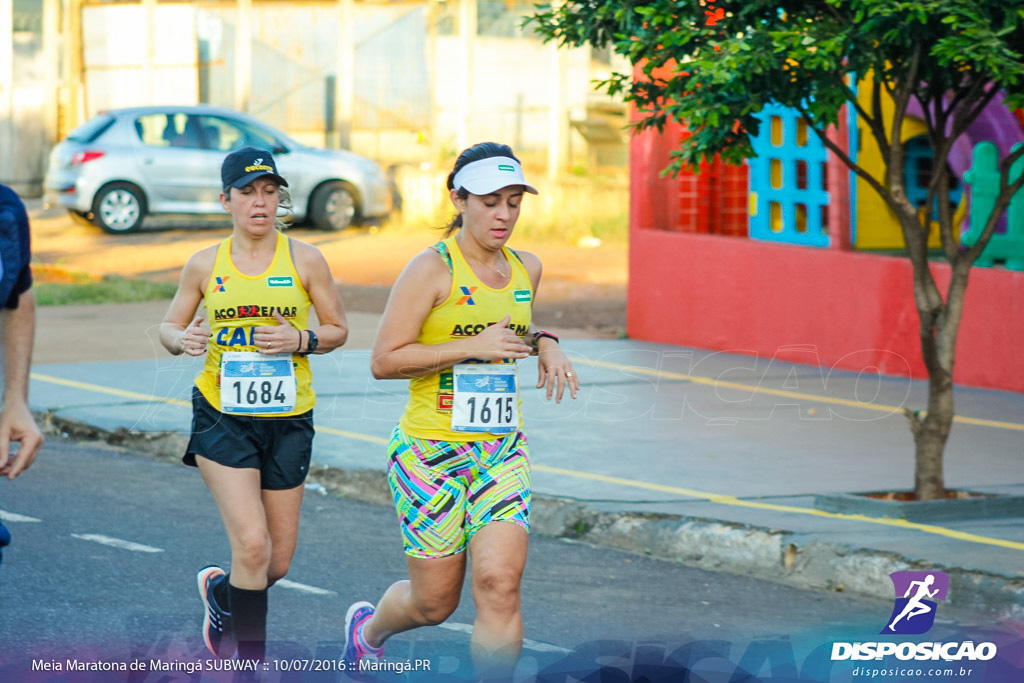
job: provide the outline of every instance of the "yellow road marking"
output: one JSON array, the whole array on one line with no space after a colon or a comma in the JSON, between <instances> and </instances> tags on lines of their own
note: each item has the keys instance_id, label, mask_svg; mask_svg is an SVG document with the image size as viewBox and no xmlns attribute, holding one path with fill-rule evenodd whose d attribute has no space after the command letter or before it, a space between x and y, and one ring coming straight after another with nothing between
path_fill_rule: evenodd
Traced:
<instances>
[{"instance_id":1,"label":"yellow road marking","mask_svg":"<svg viewBox=\"0 0 1024 683\"><path fill-rule=\"evenodd\" d=\"M40 381L117 396L130 399L157 402L186 407L191 407L191 402L170 398L160 397L83 382L34 373L30 373L31 378ZM388 444L387 439L360 433L316 425L315 430L337 436L370 442L376 444Z\"/></svg>"},{"instance_id":2,"label":"yellow road marking","mask_svg":"<svg viewBox=\"0 0 1024 683\"><path fill-rule=\"evenodd\" d=\"M353 439L360 440L379 445L385 445L389 443L388 439L383 438L351 431L341 430L323 426L316 425L314 430L324 433Z\"/></svg>"},{"instance_id":3,"label":"yellow road marking","mask_svg":"<svg viewBox=\"0 0 1024 683\"><path fill-rule=\"evenodd\" d=\"M1024 543L1011 541L962 532L943 527L912 522L900 519L873 517L855 514L835 513L815 509L744 500L731 496L598 474L534 464L531 469L560 475L597 481L619 485L685 496L724 505L798 514L831 519L869 523L918 531L974 543L990 545L1017 550L1024 550Z\"/></svg>"},{"instance_id":4,"label":"yellow road marking","mask_svg":"<svg viewBox=\"0 0 1024 683\"><path fill-rule=\"evenodd\" d=\"M911 522L904 520L839 513L739 499L731 496L689 489L535 464L533 469L550 473L690 497L720 504L827 518L876 524L914 530L955 539L1024 551L1024 543L1020 543L962 532L942 527ZM584 361L592 366L628 370L703 384L711 384L811 400L875 409L884 409L856 402L725 382L720 382L707 378L594 361ZM83 382L34 373L30 373L32 379L137 400L153 401L188 407L190 402L169 398L159 397ZM387 444L388 440L380 437L317 425L317 431L333 435L381 445ZM962 420L985 426L1017 429L1024 429L1024 425L968 418ZM886 410L899 410L887 406Z\"/></svg>"},{"instance_id":5,"label":"yellow road marking","mask_svg":"<svg viewBox=\"0 0 1024 683\"><path fill-rule=\"evenodd\" d=\"M165 403L180 406L190 407L192 402L181 400L138 393L95 384L34 373L30 373L30 377L35 380L65 386L93 391L130 399Z\"/></svg>"},{"instance_id":6,"label":"yellow road marking","mask_svg":"<svg viewBox=\"0 0 1024 683\"><path fill-rule=\"evenodd\" d=\"M726 388L793 399L830 404L889 413L902 413L903 407L883 404L867 403L852 400L770 388L693 375L637 366L630 366L600 361L578 358L573 362L602 368L632 372L638 374L689 382L701 385ZM954 415L953 422L996 428L1024 431L1024 424Z\"/></svg>"}]
</instances>

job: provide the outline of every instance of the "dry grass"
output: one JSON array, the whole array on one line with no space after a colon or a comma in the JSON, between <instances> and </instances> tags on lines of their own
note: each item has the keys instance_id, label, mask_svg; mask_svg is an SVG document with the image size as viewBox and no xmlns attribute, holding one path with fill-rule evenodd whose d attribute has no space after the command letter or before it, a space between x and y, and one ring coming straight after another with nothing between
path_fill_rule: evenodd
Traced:
<instances>
[{"instance_id":1,"label":"dry grass","mask_svg":"<svg viewBox=\"0 0 1024 683\"><path fill-rule=\"evenodd\" d=\"M34 292L38 306L57 306L61 305L115 303L135 301L168 300L172 298L177 288L176 283L155 282L139 279L130 279L117 276L96 276L84 273L73 272L48 264L33 264Z\"/></svg>"}]
</instances>

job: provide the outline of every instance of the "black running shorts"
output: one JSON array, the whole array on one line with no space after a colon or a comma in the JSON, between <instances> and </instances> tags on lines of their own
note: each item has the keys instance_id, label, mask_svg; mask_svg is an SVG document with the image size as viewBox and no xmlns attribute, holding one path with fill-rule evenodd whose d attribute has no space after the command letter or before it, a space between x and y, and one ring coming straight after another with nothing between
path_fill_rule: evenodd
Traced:
<instances>
[{"instance_id":1,"label":"black running shorts","mask_svg":"<svg viewBox=\"0 0 1024 683\"><path fill-rule=\"evenodd\" d=\"M308 474L314 430L312 410L297 416L277 417L259 417L224 414L214 409L197 388L193 387L193 413L192 434L183 461L186 465L195 466L197 455L228 467L259 469L261 473L261 488L269 490L291 489L302 484Z\"/></svg>"}]
</instances>

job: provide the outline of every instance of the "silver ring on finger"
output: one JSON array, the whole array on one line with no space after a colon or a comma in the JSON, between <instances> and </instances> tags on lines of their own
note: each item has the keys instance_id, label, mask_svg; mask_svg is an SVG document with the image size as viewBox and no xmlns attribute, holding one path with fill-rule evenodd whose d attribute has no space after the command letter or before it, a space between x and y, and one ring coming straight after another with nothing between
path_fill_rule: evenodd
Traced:
<instances>
[{"instance_id":1,"label":"silver ring on finger","mask_svg":"<svg viewBox=\"0 0 1024 683\"><path fill-rule=\"evenodd\" d=\"M574 373L570 371L569 371L565 373L566 378L570 378L574 377Z\"/></svg>"}]
</instances>

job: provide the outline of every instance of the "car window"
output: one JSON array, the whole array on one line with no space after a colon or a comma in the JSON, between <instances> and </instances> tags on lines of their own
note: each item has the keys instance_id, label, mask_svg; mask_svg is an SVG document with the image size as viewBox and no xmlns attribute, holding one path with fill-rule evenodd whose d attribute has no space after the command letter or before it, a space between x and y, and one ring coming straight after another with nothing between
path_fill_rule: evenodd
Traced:
<instances>
[{"instance_id":1,"label":"car window","mask_svg":"<svg viewBox=\"0 0 1024 683\"><path fill-rule=\"evenodd\" d=\"M114 117L108 114L101 114L90 119L77 127L70 132L66 139L71 141L88 143L92 142L110 127L114 121Z\"/></svg>"},{"instance_id":2,"label":"car window","mask_svg":"<svg viewBox=\"0 0 1024 683\"><path fill-rule=\"evenodd\" d=\"M252 146L267 149L273 149L279 145L278 141L272 136L259 129L244 122L213 116L197 116L197 126L202 132L207 148L226 152L248 146Z\"/></svg>"},{"instance_id":3,"label":"car window","mask_svg":"<svg viewBox=\"0 0 1024 683\"><path fill-rule=\"evenodd\" d=\"M144 144L148 146L163 147L202 148L202 140L197 117L181 113L169 112L143 115L137 118L135 122L135 130Z\"/></svg>"}]
</instances>

